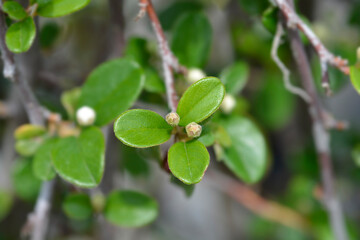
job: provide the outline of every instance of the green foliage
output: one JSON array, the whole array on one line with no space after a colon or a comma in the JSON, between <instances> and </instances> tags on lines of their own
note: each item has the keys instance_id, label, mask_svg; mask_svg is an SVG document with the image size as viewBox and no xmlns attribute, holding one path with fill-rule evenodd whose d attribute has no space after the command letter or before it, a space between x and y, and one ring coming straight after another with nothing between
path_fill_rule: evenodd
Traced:
<instances>
[{"instance_id":1,"label":"green foliage","mask_svg":"<svg viewBox=\"0 0 360 240\"><path fill-rule=\"evenodd\" d=\"M184 15L179 19L174 27L173 31L173 35L171 43L171 48L176 56L178 57L180 63L188 67L196 67L200 68L204 66L208 57L210 51L212 35L212 30L209 22L205 15L201 13L192 13L192 12Z\"/></svg>"},{"instance_id":2,"label":"green foliage","mask_svg":"<svg viewBox=\"0 0 360 240\"><path fill-rule=\"evenodd\" d=\"M138 153L137 149L121 144L122 162L122 167L134 176L148 175L149 173L149 167L147 162L145 158Z\"/></svg>"},{"instance_id":3,"label":"green foliage","mask_svg":"<svg viewBox=\"0 0 360 240\"><path fill-rule=\"evenodd\" d=\"M266 8L269 4L268 0L238 0L242 8L246 11L251 14L261 14Z\"/></svg>"},{"instance_id":4,"label":"green foliage","mask_svg":"<svg viewBox=\"0 0 360 240\"><path fill-rule=\"evenodd\" d=\"M215 137L213 133L212 129L210 125L206 125L202 127L202 133L198 140L199 141L205 145L207 147L213 145L215 141Z\"/></svg>"},{"instance_id":5,"label":"green foliage","mask_svg":"<svg viewBox=\"0 0 360 240\"><path fill-rule=\"evenodd\" d=\"M2 8L3 12L7 13L9 17L9 18L19 21L27 17L27 14L23 7L17 2L15 1L7 1L3 3Z\"/></svg>"},{"instance_id":6,"label":"green foliage","mask_svg":"<svg viewBox=\"0 0 360 240\"><path fill-rule=\"evenodd\" d=\"M32 44L35 38L36 32L35 24L33 19L31 17L27 17L23 19L23 20L13 24L7 30L5 38L7 47L9 48L9 50L15 53L19 53L28 51Z\"/></svg>"},{"instance_id":7,"label":"green foliage","mask_svg":"<svg viewBox=\"0 0 360 240\"><path fill-rule=\"evenodd\" d=\"M15 163L13 171L13 184L16 195L20 198L27 201L31 201L35 200L37 196L40 189L41 181L34 176L32 169L32 163L31 159L18 159Z\"/></svg>"},{"instance_id":8,"label":"green foliage","mask_svg":"<svg viewBox=\"0 0 360 240\"><path fill-rule=\"evenodd\" d=\"M62 204L62 208L67 217L68 217L75 220L85 220L91 217L93 212L91 201L88 195L80 193L76 194L71 194L67 196L66 197Z\"/></svg>"},{"instance_id":9,"label":"green foliage","mask_svg":"<svg viewBox=\"0 0 360 240\"><path fill-rule=\"evenodd\" d=\"M69 118L72 119L76 118L75 117L76 112L76 107L78 106L78 102L81 95L81 88L75 88L70 90L69 90L62 93L61 98L61 102L64 107L65 108Z\"/></svg>"},{"instance_id":10,"label":"green foliage","mask_svg":"<svg viewBox=\"0 0 360 240\"><path fill-rule=\"evenodd\" d=\"M209 77L202 79L191 85L183 95L179 102L178 106L177 111L180 117L180 121L179 126L185 126L192 122L198 123L203 121L215 112L219 107L225 95L225 87L218 78L212 77Z\"/></svg>"},{"instance_id":11,"label":"green foliage","mask_svg":"<svg viewBox=\"0 0 360 240\"><path fill-rule=\"evenodd\" d=\"M14 136L16 140L20 140L29 139L42 136L45 135L46 131L46 130L44 127L36 125L29 124L26 124L22 125L18 128L16 130L14 134Z\"/></svg>"},{"instance_id":12,"label":"green foliage","mask_svg":"<svg viewBox=\"0 0 360 240\"><path fill-rule=\"evenodd\" d=\"M114 120L117 116L130 107L140 94L144 81L144 75L142 70L136 62L126 59L115 59L102 64L94 70L92 72L83 86L78 104L78 108L84 106L88 106L94 109L96 113L96 117L95 124L99 126L105 125Z\"/></svg>"},{"instance_id":13,"label":"green foliage","mask_svg":"<svg viewBox=\"0 0 360 240\"><path fill-rule=\"evenodd\" d=\"M249 69L248 65L244 62L237 62L222 71L220 75L220 78L224 85L226 90L226 93L232 94L236 94L243 89L245 85L248 78L249 73Z\"/></svg>"},{"instance_id":14,"label":"green foliage","mask_svg":"<svg viewBox=\"0 0 360 240\"><path fill-rule=\"evenodd\" d=\"M265 140L262 134L256 125L248 119L244 117L234 116L230 116L220 120L220 124L225 128L231 139L231 146L225 148L224 150L223 161L234 174L247 183L254 183L260 180L264 174L268 163L267 148Z\"/></svg>"},{"instance_id":15,"label":"green foliage","mask_svg":"<svg viewBox=\"0 0 360 240\"><path fill-rule=\"evenodd\" d=\"M41 146L46 138L47 138L46 133L46 129L43 127L35 125L27 124L25 124L16 129L15 133L14 134L16 140L15 147L16 151L21 155L27 157L32 156L36 153L37 149Z\"/></svg>"},{"instance_id":16,"label":"green foliage","mask_svg":"<svg viewBox=\"0 0 360 240\"><path fill-rule=\"evenodd\" d=\"M357 167L360 167L360 144L358 145L356 145L352 151L352 157Z\"/></svg>"},{"instance_id":17,"label":"green foliage","mask_svg":"<svg viewBox=\"0 0 360 240\"><path fill-rule=\"evenodd\" d=\"M196 140L186 142L178 142L173 145L169 150L168 157L168 161L169 167L172 173L180 180L186 184L194 184L200 182L209 164L210 158L209 154L207 150L203 144Z\"/></svg>"},{"instance_id":18,"label":"green foliage","mask_svg":"<svg viewBox=\"0 0 360 240\"><path fill-rule=\"evenodd\" d=\"M148 110L135 109L126 112L119 117L116 121L114 125L114 130L116 137L120 140L125 144L130 146L139 148L148 147L159 145L169 140L171 135L172 127L158 114L154 112Z\"/></svg>"},{"instance_id":19,"label":"green foliage","mask_svg":"<svg viewBox=\"0 0 360 240\"><path fill-rule=\"evenodd\" d=\"M159 19L164 30L170 30L175 24L179 18L188 12L198 12L202 9L202 5L200 3L193 1L178 1L171 5L160 13L159 15Z\"/></svg>"},{"instance_id":20,"label":"green foliage","mask_svg":"<svg viewBox=\"0 0 360 240\"><path fill-rule=\"evenodd\" d=\"M58 25L54 22L48 22L44 24L40 31L39 38L40 46L43 48L48 48L52 46L57 38L60 32L60 29Z\"/></svg>"},{"instance_id":21,"label":"green foliage","mask_svg":"<svg viewBox=\"0 0 360 240\"><path fill-rule=\"evenodd\" d=\"M90 0L37 0L38 5L37 13L39 16L51 18L64 16L80 10L86 6L90 3Z\"/></svg>"},{"instance_id":22,"label":"green foliage","mask_svg":"<svg viewBox=\"0 0 360 240\"><path fill-rule=\"evenodd\" d=\"M51 153L53 149L56 144L58 139L51 139L47 141L46 141L43 145L39 147L35 154L32 166L34 175L39 179L43 181L47 181L52 179L54 178L56 174L53 168L51 156Z\"/></svg>"},{"instance_id":23,"label":"green foliage","mask_svg":"<svg viewBox=\"0 0 360 240\"><path fill-rule=\"evenodd\" d=\"M146 225L153 221L157 217L158 213L158 205L156 201L152 198L144 194L128 190L122 191L115 191L110 194L107 200L106 205L104 211L105 218L110 222L115 225L125 227L138 227Z\"/></svg>"},{"instance_id":24,"label":"green foliage","mask_svg":"<svg viewBox=\"0 0 360 240\"><path fill-rule=\"evenodd\" d=\"M360 94L360 67L356 65L350 67L350 77L352 84L356 91Z\"/></svg>"},{"instance_id":25,"label":"green foliage","mask_svg":"<svg viewBox=\"0 0 360 240\"><path fill-rule=\"evenodd\" d=\"M145 77L146 81L145 82L144 89L149 92L156 93L165 93L165 86L164 82L160 77L156 70L148 67L148 68L145 69Z\"/></svg>"},{"instance_id":26,"label":"green foliage","mask_svg":"<svg viewBox=\"0 0 360 240\"><path fill-rule=\"evenodd\" d=\"M261 17L262 22L265 27L270 33L275 34L277 26L278 18L278 9L272 6L268 8L267 8L262 15L262 19Z\"/></svg>"},{"instance_id":27,"label":"green foliage","mask_svg":"<svg viewBox=\"0 0 360 240\"><path fill-rule=\"evenodd\" d=\"M95 127L89 127L82 131L79 137L69 137L61 139L57 142L52 151L51 156L55 170L60 176L71 183L86 188L96 187L100 182L102 178L104 169L104 155L105 147L104 138L101 131Z\"/></svg>"},{"instance_id":28,"label":"green foliage","mask_svg":"<svg viewBox=\"0 0 360 240\"><path fill-rule=\"evenodd\" d=\"M7 215L11 208L12 204L12 196L8 191L1 189L0 190L0 221Z\"/></svg>"}]
</instances>

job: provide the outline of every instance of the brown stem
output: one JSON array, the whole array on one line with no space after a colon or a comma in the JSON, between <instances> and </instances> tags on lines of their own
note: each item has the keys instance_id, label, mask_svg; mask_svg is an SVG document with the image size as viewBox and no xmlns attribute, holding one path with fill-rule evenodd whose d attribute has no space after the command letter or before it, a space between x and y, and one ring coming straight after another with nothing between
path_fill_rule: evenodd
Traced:
<instances>
[{"instance_id":1,"label":"brown stem","mask_svg":"<svg viewBox=\"0 0 360 240\"><path fill-rule=\"evenodd\" d=\"M330 137L323 120L324 119L322 107L316 92L310 66L303 44L297 31L291 28L288 28L288 35L290 40L292 52L300 74L302 85L311 98L311 101L308 105L309 112L313 123L313 135L322 177L322 183L324 190L324 194L323 201L327 209L334 234L337 240L347 240L348 238L343 213L337 196L335 191L334 180L330 150Z\"/></svg>"},{"instance_id":2,"label":"brown stem","mask_svg":"<svg viewBox=\"0 0 360 240\"><path fill-rule=\"evenodd\" d=\"M22 102L25 108L31 124L45 126L45 120L43 114L42 109L37 100L27 81L21 78L15 64L14 55L8 49L5 43L5 37L6 29L5 17L2 11L0 11L0 48L4 65L4 76L14 83L15 86L19 93ZM46 232L48 224L49 212L50 210L54 181L44 182L37 200L35 208L33 213L29 215L27 223L25 225L31 229L33 240L40 240L45 239Z\"/></svg>"}]
</instances>

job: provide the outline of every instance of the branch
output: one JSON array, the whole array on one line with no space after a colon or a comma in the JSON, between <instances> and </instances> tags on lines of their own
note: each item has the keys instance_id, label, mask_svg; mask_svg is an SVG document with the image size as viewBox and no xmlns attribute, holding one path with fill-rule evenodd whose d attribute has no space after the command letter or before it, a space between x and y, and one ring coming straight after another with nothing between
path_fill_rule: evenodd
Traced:
<instances>
[{"instance_id":1,"label":"branch","mask_svg":"<svg viewBox=\"0 0 360 240\"><path fill-rule=\"evenodd\" d=\"M18 71L15 64L14 56L8 49L5 43L5 38L6 28L5 17L2 11L0 11L0 48L4 65L3 74L6 78L13 82L18 91L23 104L24 105L31 124L45 126L45 121L41 107L38 102L28 83L24 79L20 78ZM53 189L54 181L44 182L37 200L34 213L30 214L27 222L24 226L30 226L33 240L40 240L45 239L45 236L47 227Z\"/></svg>"},{"instance_id":2,"label":"branch","mask_svg":"<svg viewBox=\"0 0 360 240\"><path fill-rule=\"evenodd\" d=\"M338 198L335 191L333 171L330 150L330 136L326 124L326 118L328 117L323 110L317 95L316 92L310 66L301 40L298 32L288 24L288 33L291 45L293 55L300 73L302 84L308 94L311 98L311 101L308 105L309 112L312 120L313 135L322 177L322 183L324 190L324 195L323 202L328 212L334 235L337 240L348 240L344 218ZM277 2L282 9L285 19L293 21L304 29L293 10L287 3L282 0L277 0ZM320 56L325 56L324 52L328 55L327 60L330 55L324 47L320 43L316 37L314 38L318 43L319 49L322 49ZM340 65L339 67L343 66L343 70L347 70L345 65Z\"/></svg>"},{"instance_id":3,"label":"branch","mask_svg":"<svg viewBox=\"0 0 360 240\"><path fill-rule=\"evenodd\" d=\"M299 213L290 208L279 204L275 202L264 199L251 189L237 181L219 172L215 171L208 170L207 174L210 180L210 184L214 186L218 190L228 195L233 198L251 211L260 216L271 221L273 221L285 226L307 233L311 233L310 225L307 219Z\"/></svg>"},{"instance_id":4,"label":"branch","mask_svg":"<svg viewBox=\"0 0 360 240\"><path fill-rule=\"evenodd\" d=\"M162 59L162 64L165 81L167 96L169 107L172 112L176 112L178 102L178 98L176 92L174 84L174 80L173 71L179 72L186 73L186 68L180 65L177 59L171 51L168 45L165 35L158 18L152 4L151 0L139 0L140 11L136 19L142 18L146 11L152 24L153 29L156 35L157 40L159 48L159 53Z\"/></svg>"},{"instance_id":5,"label":"branch","mask_svg":"<svg viewBox=\"0 0 360 240\"><path fill-rule=\"evenodd\" d=\"M290 72L284 64L277 55L278 49L281 43L281 38L284 33L283 27L282 26L280 22L277 24L277 28L275 36L273 42L271 51L271 55L274 61L280 69L282 71L284 83L287 90L295 95L297 95L302 98L305 102L310 103L311 99L310 97L304 90L293 85L292 84L290 80Z\"/></svg>"},{"instance_id":6,"label":"branch","mask_svg":"<svg viewBox=\"0 0 360 240\"><path fill-rule=\"evenodd\" d=\"M329 64L337 68L348 76L349 72L348 60L342 58L333 54L324 46L320 40L315 34L299 17L294 10L292 6L290 6L287 0L275 0L276 5L278 6L284 16L286 20L286 24L289 29L297 29L304 33L304 34L309 40L311 44L317 53L320 59L321 68L322 72L322 87L326 90L328 95L331 93L329 82L327 64Z\"/></svg>"}]
</instances>

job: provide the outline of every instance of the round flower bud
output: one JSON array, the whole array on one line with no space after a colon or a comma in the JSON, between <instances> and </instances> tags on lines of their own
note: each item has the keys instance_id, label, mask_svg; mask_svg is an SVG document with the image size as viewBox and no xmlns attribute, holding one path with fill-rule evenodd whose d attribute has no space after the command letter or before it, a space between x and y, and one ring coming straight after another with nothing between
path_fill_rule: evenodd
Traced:
<instances>
[{"instance_id":1,"label":"round flower bud","mask_svg":"<svg viewBox=\"0 0 360 240\"><path fill-rule=\"evenodd\" d=\"M91 108L87 106L84 106L77 110L76 115L77 122L82 126L89 126L93 124L94 124L96 116L96 115L95 111Z\"/></svg>"},{"instance_id":2,"label":"round flower bud","mask_svg":"<svg viewBox=\"0 0 360 240\"><path fill-rule=\"evenodd\" d=\"M360 47L358 47L357 50L357 61L360 62Z\"/></svg>"},{"instance_id":3,"label":"round flower bud","mask_svg":"<svg viewBox=\"0 0 360 240\"><path fill-rule=\"evenodd\" d=\"M170 125L173 126L177 126L179 124L180 118L178 114L174 112L170 112L172 113L167 114L165 120L166 118L166 122Z\"/></svg>"},{"instance_id":4,"label":"round flower bud","mask_svg":"<svg viewBox=\"0 0 360 240\"><path fill-rule=\"evenodd\" d=\"M230 95L226 94L220 107L223 112L229 114L227 113L231 113L234 108L236 104L236 101L234 97Z\"/></svg>"},{"instance_id":5,"label":"round flower bud","mask_svg":"<svg viewBox=\"0 0 360 240\"><path fill-rule=\"evenodd\" d=\"M186 77L188 82L193 83L194 83L199 80L205 77L206 77L206 76L205 72L200 69L196 68L190 68L188 71L188 72Z\"/></svg>"},{"instance_id":6,"label":"round flower bud","mask_svg":"<svg viewBox=\"0 0 360 240\"><path fill-rule=\"evenodd\" d=\"M187 132L188 137L193 137L195 138L200 136L202 131L202 127L198 124L194 122L192 122L187 125L185 129L186 129L186 134Z\"/></svg>"}]
</instances>

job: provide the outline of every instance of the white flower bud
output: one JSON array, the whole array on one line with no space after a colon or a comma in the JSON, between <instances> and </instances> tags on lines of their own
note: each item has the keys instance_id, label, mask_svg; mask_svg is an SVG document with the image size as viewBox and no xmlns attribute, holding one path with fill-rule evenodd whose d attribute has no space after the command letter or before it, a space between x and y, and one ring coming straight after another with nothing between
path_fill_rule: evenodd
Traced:
<instances>
[{"instance_id":1,"label":"white flower bud","mask_svg":"<svg viewBox=\"0 0 360 240\"><path fill-rule=\"evenodd\" d=\"M185 127L188 137L193 137L195 138L200 136L202 131L202 127L198 124L194 122L190 123L186 126L186 129Z\"/></svg>"},{"instance_id":2,"label":"white flower bud","mask_svg":"<svg viewBox=\"0 0 360 240\"><path fill-rule=\"evenodd\" d=\"M167 114L165 120L166 118L166 122L170 125L172 126L176 126L178 125L180 120L180 116L176 113L174 112L170 112L172 113Z\"/></svg>"},{"instance_id":3,"label":"white flower bud","mask_svg":"<svg viewBox=\"0 0 360 240\"><path fill-rule=\"evenodd\" d=\"M77 110L76 115L77 122L82 126L89 126L93 124L94 124L96 116L96 115L95 111L91 108L87 106L84 106Z\"/></svg>"},{"instance_id":4,"label":"white flower bud","mask_svg":"<svg viewBox=\"0 0 360 240\"><path fill-rule=\"evenodd\" d=\"M358 47L357 50L357 61L360 62L360 47Z\"/></svg>"},{"instance_id":5,"label":"white flower bud","mask_svg":"<svg viewBox=\"0 0 360 240\"><path fill-rule=\"evenodd\" d=\"M190 83L194 83L199 80L205 77L206 77L206 76L205 72L200 69L196 68L190 68L188 71L186 78L187 76L187 81Z\"/></svg>"},{"instance_id":6,"label":"white flower bud","mask_svg":"<svg viewBox=\"0 0 360 240\"><path fill-rule=\"evenodd\" d=\"M232 111L236 105L236 99L232 96L228 94L226 94L220 107L223 112L227 114L232 112Z\"/></svg>"}]
</instances>

